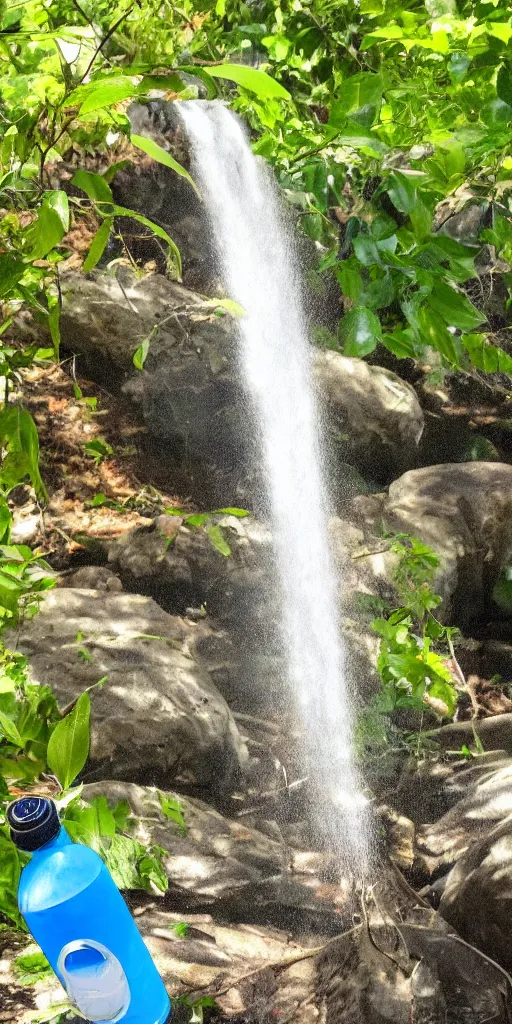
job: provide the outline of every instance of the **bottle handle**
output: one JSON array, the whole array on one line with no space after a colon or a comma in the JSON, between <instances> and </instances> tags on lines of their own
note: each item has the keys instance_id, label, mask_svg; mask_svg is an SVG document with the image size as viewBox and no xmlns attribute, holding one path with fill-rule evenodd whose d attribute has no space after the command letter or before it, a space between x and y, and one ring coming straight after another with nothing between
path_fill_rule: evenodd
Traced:
<instances>
[{"instance_id":1,"label":"bottle handle","mask_svg":"<svg viewBox=\"0 0 512 1024\"><path fill-rule=\"evenodd\" d=\"M73 941L65 945L61 951L57 963L57 970L62 979L70 1000L84 1016L87 1020L109 1024L115 1024L125 1016L131 1000L129 985L126 975L120 962L108 948L95 940L85 939ZM96 958L90 954L98 954Z\"/></svg>"}]
</instances>

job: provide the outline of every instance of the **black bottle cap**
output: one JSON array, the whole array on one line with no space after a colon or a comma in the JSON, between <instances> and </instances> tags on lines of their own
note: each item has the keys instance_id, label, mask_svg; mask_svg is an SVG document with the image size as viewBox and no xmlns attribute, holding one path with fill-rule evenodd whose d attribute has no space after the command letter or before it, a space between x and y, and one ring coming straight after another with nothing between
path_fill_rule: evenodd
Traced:
<instances>
[{"instance_id":1,"label":"black bottle cap","mask_svg":"<svg viewBox=\"0 0 512 1024\"><path fill-rule=\"evenodd\" d=\"M18 848L27 852L32 852L43 846L57 836L61 827L55 803L50 799L34 796L20 798L9 805L7 812L7 818L10 829L11 839Z\"/></svg>"}]
</instances>

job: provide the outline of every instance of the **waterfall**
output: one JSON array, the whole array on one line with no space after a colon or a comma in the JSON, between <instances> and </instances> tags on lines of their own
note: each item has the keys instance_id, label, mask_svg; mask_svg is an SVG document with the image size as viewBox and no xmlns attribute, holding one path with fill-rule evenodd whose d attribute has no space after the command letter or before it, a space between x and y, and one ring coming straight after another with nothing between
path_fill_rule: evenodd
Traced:
<instances>
[{"instance_id":1,"label":"waterfall","mask_svg":"<svg viewBox=\"0 0 512 1024\"><path fill-rule=\"evenodd\" d=\"M194 176L206 205L220 256L227 294L246 310L239 323L239 358L244 387L251 401L261 453L269 520L272 526L281 591L282 629L290 690L295 694L306 737L308 770L316 808L316 826L342 863L361 869L366 861L368 846L367 814L352 750L353 711L340 628L338 587L329 549L327 502L320 439L320 424L312 382L310 355L298 270L290 234L275 186L266 167L253 155L240 121L220 102L191 101L179 105L192 148Z\"/></svg>"}]
</instances>

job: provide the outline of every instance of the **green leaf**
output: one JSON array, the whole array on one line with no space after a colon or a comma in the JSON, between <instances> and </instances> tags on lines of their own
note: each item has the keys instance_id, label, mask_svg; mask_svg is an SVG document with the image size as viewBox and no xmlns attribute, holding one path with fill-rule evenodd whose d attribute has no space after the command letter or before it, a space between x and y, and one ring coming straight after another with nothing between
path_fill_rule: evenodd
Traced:
<instances>
[{"instance_id":1,"label":"green leaf","mask_svg":"<svg viewBox=\"0 0 512 1024\"><path fill-rule=\"evenodd\" d=\"M109 239L110 233L112 229L113 217L106 217L101 224L93 238L86 258L83 265L83 271L86 273L94 268L102 256Z\"/></svg>"},{"instance_id":2,"label":"green leaf","mask_svg":"<svg viewBox=\"0 0 512 1024\"><path fill-rule=\"evenodd\" d=\"M148 335L136 349L133 356L133 364L137 369L142 370L149 351L150 339Z\"/></svg>"},{"instance_id":3,"label":"green leaf","mask_svg":"<svg viewBox=\"0 0 512 1024\"><path fill-rule=\"evenodd\" d=\"M417 203L417 179L398 171L394 171L389 176L389 180L392 185L386 189L396 209L403 213L410 214L413 212Z\"/></svg>"},{"instance_id":4,"label":"green leaf","mask_svg":"<svg viewBox=\"0 0 512 1024\"><path fill-rule=\"evenodd\" d=\"M381 264L381 255L378 244L374 239L366 235L361 234L353 239L353 243L354 251L360 263L365 266L369 266Z\"/></svg>"},{"instance_id":5,"label":"green leaf","mask_svg":"<svg viewBox=\"0 0 512 1024\"><path fill-rule=\"evenodd\" d=\"M215 78L227 79L256 94L259 99L291 99L289 92L278 82L262 71L244 65L232 64L209 66L207 70L209 75Z\"/></svg>"},{"instance_id":6,"label":"green leaf","mask_svg":"<svg viewBox=\"0 0 512 1024\"><path fill-rule=\"evenodd\" d=\"M455 711L457 703L457 694L454 685L440 679L438 679L428 687L428 696L441 701L446 707L446 713L447 717L452 717Z\"/></svg>"},{"instance_id":7,"label":"green leaf","mask_svg":"<svg viewBox=\"0 0 512 1024\"><path fill-rule=\"evenodd\" d=\"M365 122L368 126L374 121L381 103L383 87L383 81L380 73L360 72L342 81L339 88L339 95L332 106L330 114L330 122L334 124L343 123L343 118L350 115L355 116L359 112L368 109L368 117Z\"/></svg>"},{"instance_id":8,"label":"green leaf","mask_svg":"<svg viewBox=\"0 0 512 1024\"><path fill-rule=\"evenodd\" d=\"M357 304L360 300L364 286L362 275L356 268L347 261L337 264L336 269L336 274L342 290L343 295L347 297Z\"/></svg>"},{"instance_id":9,"label":"green leaf","mask_svg":"<svg viewBox=\"0 0 512 1024\"><path fill-rule=\"evenodd\" d=\"M46 191L40 207L37 219L27 232L27 239L30 246L29 259L34 260L42 259L57 245L61 242L68 229L69 221L68 201L65 193L60 191Z\"/></svg>"},{"instance_id":10,"label":"green leaf","mask_svg":"<svg viewBox=\"0 0 512 1024\"><path fill-rule=\"evenodd\" d=\"M18 911L17 898L21 869L20 856L18 851L10 839L0 832L0 913L11 920L21 930L26 931L26 927Z\"/></svg>"},{"instance_id":11,"label":"green leaf","mask_svg":"<svg viewBox=\"0 0 512 1024\"><path fill-rule=\"evenodd\" d=\"M226 515L233 516L237 518L244 518L252 514L247 510L234 507L228 507L215 510L212 514L221 514Z\"/></svg>"},{"instance_id":12,"label":"green leaf","mask_svg":"<svg viewBox=\"0 0 512 1024\"><path fill-rule=\"evenodd\" d=\"M384 334L382 338L382 344L398 358L415 358L416 354L416 348L408 330L398 330L391 333Z\"/></svg>"},{"instance_id":13,"label":"green leaf","mask_svg":"<svg viewBox=\"0 0 512 1024\"><path fill-rule=\"evenodd\" d=\"M339 325L339 339L345 355L362 357L372 352L382 339L382 332L379 319L373 312L365 307L356 307L345 314Z\"/></svg>"},{"instance_id":14,"label":"green leaf","mask_svg":"<svg viewBox=\"0 0 512 1024\"><path fill-rule=\"evenodd\" d=\"M60 302L58 298L54 296L48 298L49 305L48 324L53 345L54 356L58 361L60 348Z\"/></svg>"},{"instance_id":15,"label":"green leaf","mask_svg":"<svg viewBox=\"0 0 512 1024\"><path fill-rule=\"evenodd\" d=\"M54 973L47 959L41 951L38 952L21 954L16 957L13 963L13 972L19 985L31 985L41 980L44 981L55 978Z\"/></svg>"},{"instance_id":16,"label":"green leaf","mask_svg":"<svg viewBox=\"0 0 512 1024\"><path fill-rule=\"evenodd\" d=\"M417 322L419 334L424 345L429 346L440 352L443 357L452 365L457 365L457 353L453 336L449 331L443 319L437 311L429 306L422 306L417 312Z\"/></svg>"},{"instance_id":17,"label":"green leaf","mask_svg":"<svg viewBox=\"0 0 512 1024\"><path fill-rule=\"evenodd\" d=\"M161 857L164 852L158 847L152 847L148 850L132 838L116 834L111 840L105 859L107 865L117 886L121 889L130 890L142 889L151 892L154 885L160 892L165 893L168 886L168 880L161 861Z\"/></svg>"},{"instance_id":18,"label":"green leaf","mask_svg":"<svg viewBox=\"0 0 512 1024\"><path fill-rule=\"evenodd\" d=\"M164 149L151 139L133 133L130 137L131 144L140 149L156 161L170 168L189 182L194 189L197 195L201 198L198 190L189 172Z\"/></svg>"},{"instance_id":19,"label":"green leaf","mask_svg":"<svg viewBox=\"0 0 512 1024\"><path fill-rule=\"evenodd\" d=\"M430 235L432 224L432 215L429 209L419 200L418 200L409 215L416 239L421 243Z\"/></svg>"},{"instance_id":20,"label":"green leaf","mask_svg":"<svg viewBox=\"0 0 512 1024\"><path fill-rule=\"evenodd\" d=\"M69 204L67 194L62 190L50 190L45 193L45 199L60 219L64 232L69 231Z\"/></svg>"},{"instance_id":21,"label":"green leaf","mask_svg":"<svg viewBox=\"0 0 512 1024\"><path fill-rule=\"evenodd\" d=\"M10 531L12 523L12 515L8 504L4 496L0 494L0 544L9 544Z\"/></svg>"},{"instance_id":22,"label":"green leaf","mask_svg":"<svg viewBox=\"0 0 512 1024\"><path fill-rule=\"evenodd\" d=\"M29 412L16 405L7 405L0 413L0 442L6 450L0 470L0 481L5 490L10 490L29 477L38 497L47 499L47 493L39 471L39 440L36 426Z\"/></svg>"},{"instance_id":23,"label":"green leaf","mask_svg":"<svg viewBox=\"0 0 512 1024\"><path fill-rule=\"evenodd\" d=\"M107 798L103 795L95 797L91 802L97 816L99 832L101 836L110 837L114 836L116 831L116 820L108 805Z\"/></svg>"},{"instance_id":24,"label":"green leaf","mask_svg":"<svg viewBox=\"0 0 512 1024\"><path fill-rule=\"evenodd\" d=\"M120 831L124 831L127 827L128 822L131 812L130 806L127 800L122 800L117 803L112 812L114 817L116 828Z\"/></svg>"},{"instance_id":25,"label":"green leaf","mask_svg":"<svg viewBox=\"0 0 512 1024\"><path fill-rule=\"evenodd\" d=\"M211 543L216 550L225 557L231 556L231 549L225 538L222 530L220 526L216 524L206 526L206 533L207 533Z\"/></svg>"},{"instance_id":26,"label":"green leaf","mask_svg":"<svg viewBox=\"0 0 512 1024\"><path fill-rule=\"evenodd\" d=\"M90 712L91 708L89 695L86 691L79 698L73 710L55 726L48 743L47 758L50 769L54 773L64 789L68 788L85 765L89 754L90 732Z\"/></svg>"},{"instance_id":27,"label":"green leaf","mask_svg":"<svg viewBox=\"0 0 512 1024\"><path fill-rule=\"evenodd\" d=\"M112 191L102 175L80 169L75 172L71 182L74 186L84 191L89 198L95 201L113 203Z\"/></svg>"},{"instance_id":28,"label":"green leaf","mask_svg":"<svg viewBox=\"0 0 512 1024\"><path fill-rule=\"evenodd\" d=\"M0 254L0 297L8 296L22 276L26 268L26 266L22 260L8 253Z\"/></svg>"},{"instance_id":29,"label":"green leaf","mask_svg":"<svg viewBox=\"0 0 512 1024\"><path fill-rule=\"evenodd\" d=\"M163 814L166 819L171 820L177 825L182 834L186 834L186 824L183 815L183 810L179 800L168 794L158 790L158 795L161 808Z\"/></svg>"},{"instance_id":30,"label":"green leaf","mask_svg":"<svg viewBox=\"0 0 512 1024\"><path fill-rule=\"evenodd\" d=\"M127 77L120 76L109 80L101 81L88 88L88 92L80 106L79 114L82 115L104 107L110 107L123 100L134 96L137 92L137 86ZM66 105L72 105L80 97L77 89L66 99Z\"/></svg>"},{"instance_id":31,"label":"green leaf","mask_svg":"<svg viewBox=\"0 0 512 1024\"><path fill-rule=\"evenodd\" d=\"M178 937L183 938L187 937L190 931L190 924L183 922L177 922L170 926L175 933Z\"/></svg>"},{"instance_id":32,"label":"green leaf","mask_svg":"<svg viewBox=\"0 0 512 1024\"><path fill-rule=\"evenodd\" d=\"M501 66L498 72L496 85L498 98L507 104L512 108L512 63L508 61Z\"/></svg>"},{"instance_id":33,"label":"green leaf","mask_svg":"<svg viewBox=\"0 0 512 1024\"><path fill-rule=\"evenodd\" d=\"M469 356L470 360L473 366L488 373L497 373L512 374L512 357L501 349L493 345L487 338L485 334L473 334L469 333L462 335L461 341Z\"/></svg>"},{"instance_id":34,"label":"green leaf","mask_svg":"<svg viewBox=\"0 0 512 1024\"><path fill-rule=\"evenodd\" d=\"M430 304L443 318L447 324L461 330L471 330L483 323L486 319L485 315L478 310L466 296L456 291L445 282L437 281L429 299Z\"/></svg>"},{"instance_id":35,"label":"green leaf","mask_svg":"<svg viewBox=\"0 0 512 1024\"><path fill-rule=\"evenodd\" d=\"M2 711L0 711L0 735L1 735L10 742L22 750L24 746L22 738L15 723Z\"/></svg>"}]
</instances>

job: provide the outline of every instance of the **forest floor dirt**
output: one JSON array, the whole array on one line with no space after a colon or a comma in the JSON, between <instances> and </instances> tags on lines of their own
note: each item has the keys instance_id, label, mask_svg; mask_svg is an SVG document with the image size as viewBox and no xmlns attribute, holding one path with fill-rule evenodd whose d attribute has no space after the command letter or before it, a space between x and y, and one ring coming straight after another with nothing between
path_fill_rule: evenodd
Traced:
<instances>
[{"instance_id":1,"label":"forest floor dirt","mask_svg":"<svg viewBox=\"0 0 512 1024\"><path fill-rule=\"evenodd\" d=\"M167 508L194 509L189 497L162 492L150 483L152 475L151 460L146 458L144 439L145 427L126 408L123 402L99 387L75 374L72 359L62 363L44 367L36 366L25 372L22 384L23 400L36 422L40 440L40 470L49 495L47 505L35 502L28 488L18 488L16 494L15 531L21 542L36 543L54 568L60 570L94 560L94 539L113 538L139 525L145 524Z\"/></svg>"}]
</instances>

